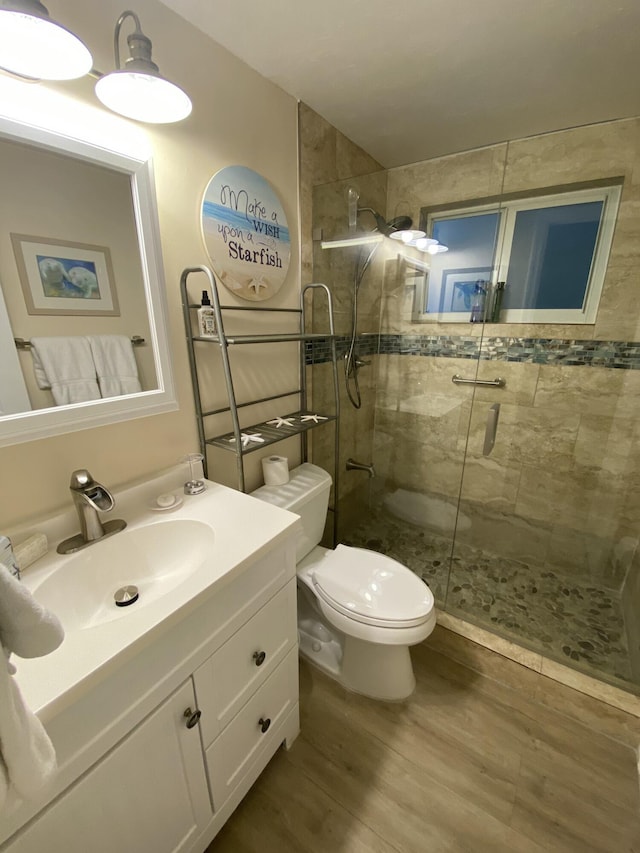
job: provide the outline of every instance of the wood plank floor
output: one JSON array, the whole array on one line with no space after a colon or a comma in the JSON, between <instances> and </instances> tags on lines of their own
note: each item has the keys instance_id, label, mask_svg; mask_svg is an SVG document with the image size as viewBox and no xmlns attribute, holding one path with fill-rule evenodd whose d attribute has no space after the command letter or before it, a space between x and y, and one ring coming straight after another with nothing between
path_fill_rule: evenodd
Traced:
<instances>
[{"instance_id":1,"label":"wood plank floor","mask_svg":"<svg viewBox=\"0 0 640 853\"><path fill-rule=\"evenodd\" d=\"M640 722L483 649L480 665L477 650L468 658L443 654L449 633L436 630L433 641L412 650L418 686L410 700L398 704L375 702L347 692L306 663L301 663L301 734L290 751L280 750L206 853L485 853L640 853L640 804L636 748L640 738Z\"/></svg>"}]
</instances>

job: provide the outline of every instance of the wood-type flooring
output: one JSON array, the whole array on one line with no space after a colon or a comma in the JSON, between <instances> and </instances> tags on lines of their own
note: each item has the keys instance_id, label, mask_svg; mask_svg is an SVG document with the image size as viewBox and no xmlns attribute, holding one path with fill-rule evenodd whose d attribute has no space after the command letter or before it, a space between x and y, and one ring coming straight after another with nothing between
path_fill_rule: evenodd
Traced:
<instances>
[{"instance_id":1,"label":"wood-type flooring","mask_svg":"<svg viewBox=\"0 0 640 853\"><path fill-rule=\"evenodd\" d=\"M640 853L640 806L637 747L640 742L640 720L555 682L438 627L428 642L412 650L417 682L415 694L403 703L380 703L350 693L306 663L301 663L301 733L290 751L280 750L208 849L207 853L520 853Z\"/></svg>"}]
</instances>

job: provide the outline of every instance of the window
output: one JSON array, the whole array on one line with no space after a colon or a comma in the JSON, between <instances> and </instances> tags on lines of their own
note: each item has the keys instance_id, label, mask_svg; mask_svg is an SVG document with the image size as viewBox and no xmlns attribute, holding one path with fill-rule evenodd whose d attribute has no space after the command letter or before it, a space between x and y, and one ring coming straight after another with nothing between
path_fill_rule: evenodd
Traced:
<instances>
[{"instance_id":1,"label":"window","mask_svg":"<svg viewBox=\"0 0 640 853\"><path fill-rule=\"evenodd\" d=\"M486 294L487 314L489 320L492 288L499 282L506 282L499 318L501 322L582 324L595 323L622 187L614 186L503 202L499 204L472 207L428 215L428 232L449 250L429 258L429 270L416 294L416 320L428 321L463 322L470 320L473 312L478 320L478 294Z\"/></svg>"}]
</instances>

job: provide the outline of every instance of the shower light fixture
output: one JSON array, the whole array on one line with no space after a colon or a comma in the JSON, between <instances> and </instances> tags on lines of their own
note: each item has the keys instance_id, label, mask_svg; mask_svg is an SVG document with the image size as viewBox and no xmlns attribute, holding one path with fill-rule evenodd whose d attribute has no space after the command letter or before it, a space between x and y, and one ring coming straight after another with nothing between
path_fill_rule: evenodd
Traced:
<instances>
[{"instance_id":1,"label":"shower light fixture","mask_svg":"<svg viewBox=\"0 0 640 853\"><path fill-rule=\"evenodd\" d=\"M368 232L363 234L347 236L343 238L339 238L321 241L321 248L326 249L341 248L353 246L359 246L380 243L385 239L384 235L378 232Z\"/></svg>"},{"instance_id":2,"label":"shower light fixture","mask_svg":"<svg viewBox=\"0 0 640 853\"><path fill-rule=\"evenodd\" d=\"M406 244L410 244L417 240L426 236L424 231L413 229L402 229L388 235L393 239L400 240Z\"/></svg>"},{"instance_id":3,"label":"shower light fixture","mask_svg":"<svg viewBox=\"0 0 640 853\"><path fill-rule=\"evenodd\" d=\"M183 90L160 75L158 67L151 59L152 42L142 31L139 18L133 11L124 11L117 21L114 34L114 49L116 70L103 76L97 81L95 89L97 97L109 109L126 117L149 123L169 123L182 120L192 112L192 102ZM119 42L121 26L128 17L132 18L136 28L127 38L130 55L125 64L125 68L121 69Z\"/></svg>"},{"instance_id":4,"label":"shower light fixture","mask_svg":"<svg viewBox=\"0 0 640 853\"><path fill-rule=\"evenodd\" d=\"M50 18L47 8L38 0L0 0L0 69L33 80L69 80L81 77L88 73L92 66L92 55L82 41L69 30Z\"/></svg>"},{"instance_id":5,"label":"shower light fixture","mask_svg":"<svg viewBox=\"0 0 640 853\"><path fill-rule=\"evenodd\" d=\"M437 245L438 241L435 239L424 236L415 240L415 247L423 251L427 250L429 246Z\"/></svg>"}]
</instances>

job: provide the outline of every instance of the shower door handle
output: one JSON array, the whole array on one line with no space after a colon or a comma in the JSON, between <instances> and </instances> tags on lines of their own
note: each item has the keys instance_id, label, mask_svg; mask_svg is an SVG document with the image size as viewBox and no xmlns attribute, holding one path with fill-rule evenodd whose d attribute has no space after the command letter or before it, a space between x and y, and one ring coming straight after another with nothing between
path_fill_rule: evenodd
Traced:
<instances>
[{"instance_id":1,"label":"shower door handle","mask_svg":"<svg viewBox=\"0 0 640 853\"><path fill-rule=\"evenodd\" d=\"M496 438L500 407L500 403L495 403L489 408L486 425L483 449L483 456L489 456L494 448Z\"/></svg>"}]
</instances>

